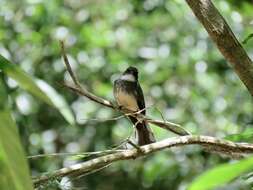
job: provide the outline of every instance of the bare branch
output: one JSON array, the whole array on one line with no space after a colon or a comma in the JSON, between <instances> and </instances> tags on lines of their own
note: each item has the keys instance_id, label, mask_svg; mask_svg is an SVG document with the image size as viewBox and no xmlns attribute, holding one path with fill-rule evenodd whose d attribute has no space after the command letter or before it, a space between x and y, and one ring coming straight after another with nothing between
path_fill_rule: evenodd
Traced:
<instances>
[{"instance_id":1,"label":"bare branch","mask_svg":"<svg viewBox=\"0 0 253 190\"><path fill-rule=\"evenodd\" d=\"M131 115L143 120L144 120L157 126L182 136L186 135L190 135L190 133L188 132L179 125L171 122L165 121L154 120L140 114L132 113L124 113L125 116L127 116ZM87 91L84 91L84 90L77 87L73 87L73 86L66 84L62 84L66 87L72 91L78 94L86 97L95 102L110 108L120 111L118 107L114 105L109 101L99 97Z\"/></svg>"},{"instance_id":2,"label":"bare branch","mask_svg":"<svg viewBox=\"0 0 253 190\"><path fill-rule=\"evenodd\" d=\"M165 121L163 122L164 121L153 120L141 114L141 111L144 111L140 110L134 113L129 110L124 109L126 108L121 109L116 105L115 105L110 101L104 99L93 94L89 92L81 86L70 65L67 56L65 52L65 49L63 41L60 41L63 56L65 65L67 70L69 73L75 85L76 86L74 86L67 84L63 84L63 86L78 94L79 95L84 96L92 101L93 101L102 105L113 109L117 111L121 111L125 116L129 116L130 115L137 118L139 120L144 120L157 126L170 131L174 133L182 136L191 134L184 129L180 126L180 125Z\"/></svg>"},{"instance_id":3,"label":"bare branch","mask_svg":"<svg viewBox=\"0 0 253 190\"><path fill-rule=\"evenodd\" d=\"M111 163L121 160L127 160L144 156L163 149L181 146L194 144L196 145L200 145L204 147L208 146L223 154L226 153L230 154L233 153L242 154L246 154L253 153L253 144L245 143L235 143L231 141L224 140L208 136L193 136L189 135L189 136L176 137L170 138L154 143L147 145L141 146L137 149L135 148L122 151L123 152L114 153L103 156L81 163L75 164L71 166L64 168L55 171L49 175L46 175L39 177L33 181L35 186L41 185L49 180L66 176L70 176L84 175L92 171L103 167Z\"/></svg>"},{"instance_id":4,"label":"bare branch","mask_svg":"<svg viewBox=\"0 0 253 190\"><path fill-rule=\"evenodd\" d=\"M72 91L82 96L84 96L92 101L93 101L102 105L116 110L118 109L117 106L113 105L110 101L106 100L95 95L82 88L73 86L67 84L63 84L64 87L66 87Z\"/></svg>"},{"instance_id":5,"label":"bare branch","mask_svg":"<svg viewBox=\"0 0 253 190\"><path fill-rule=\"evenodd\" d=\"M72 70L66 54L65 52L65 48L64 43L65 42L61 41L60 42L62 53L64 60L65 65L70 75L76 86L80 87L80 85L73 71Z\"/></svg>"},{"instance_id":6,"label":"bare branch","mask_svg":"<svg viewBox=\"0 0 253 190\"><path fill-rule=\"evenodd\" d=\"M28 159L33 159L49 157L57 157L64 156L62 157L71 156L94 156L92 155L96 156L100 156L102 155L115 153L125 151L123 150L117 150L113 149L115 150L106 150L102 151L88 152L72 153L58 153L44 154L40 154L31 156L27 156Z\"/></svg>"},{"instance_id":7,"label":"bare branch","mask_svg":"<svg viewBox=\"0 0 253 190\"><path fill-rule=\"evenodd\" d=\"M163 121L150 119L146 117L145 116L145 120L149 123L153 124L167 130L172 131L172 132L181 136L188 135L190 135L190 132L189 132L183 128L179 124L171 123L173 122Z\"/></svg>"},{"instance_id":8,"label":"bare branch","mask_svg":"<svg viewBox=\"0 0 253 190\"><path fill-rule=\"evenodd\" d=\"M249 57L238 40L236 38L229 26L225 20L213 4L211 0L186 0L186 1L196 16L203 25L211 38L217 46L224 57L228 60L230 64L241 80L247 88L251 95L253 96L253 64Z\"/></svg>"}]
</instances>

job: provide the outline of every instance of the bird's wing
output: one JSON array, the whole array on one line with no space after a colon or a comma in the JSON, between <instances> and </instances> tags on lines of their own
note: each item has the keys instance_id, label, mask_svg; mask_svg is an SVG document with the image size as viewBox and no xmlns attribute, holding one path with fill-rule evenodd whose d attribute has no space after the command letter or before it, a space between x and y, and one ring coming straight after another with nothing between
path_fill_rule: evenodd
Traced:
<instances>
[{"instance_id":1,"label":"bird's wing","mask_svg":"<svg viewBox=\"0 0 253 190\"><path fill-rule=\"evenodd\" d=\"M145 115L146 112L145 107L145 101L142 89L139 83L140 82L137 82L137 86L135 92L135 98L137 99L137 103L139 108L139 110L143 110L141 113Z\"/></svg>"}]
</instances>

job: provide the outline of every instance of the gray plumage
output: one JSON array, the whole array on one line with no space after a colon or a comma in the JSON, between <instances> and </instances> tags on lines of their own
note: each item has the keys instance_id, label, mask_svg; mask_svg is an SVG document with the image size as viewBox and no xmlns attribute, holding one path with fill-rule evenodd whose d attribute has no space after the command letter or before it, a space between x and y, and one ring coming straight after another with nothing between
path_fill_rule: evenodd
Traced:
<instances>
[{"instance_id":1,"label":"gray plumage","mask_svg":"<svg viewBox=\"0 0 253 190\"><path fill-rule=\"evenodd\" d=\"M118 105L128 109L134 112L141 110L143 110L141 112L144 116L146 112L145 107L145 102L142 89L138 81L138 70L134 67L129 67L122 75L121 77L114 82L114 96ZM130 119L135 126L137 131L138 140L138 144L141 145L149 144L155 142L154 136L151 130L145 121L139 122L138 121L135 117L131 116L129 116Z\"/></svg>"}]
</instances>

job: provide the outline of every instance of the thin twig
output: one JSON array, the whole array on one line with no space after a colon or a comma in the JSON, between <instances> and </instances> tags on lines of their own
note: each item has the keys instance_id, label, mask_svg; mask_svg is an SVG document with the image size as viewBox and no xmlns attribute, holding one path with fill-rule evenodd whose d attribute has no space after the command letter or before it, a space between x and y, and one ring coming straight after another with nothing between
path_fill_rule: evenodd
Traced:
<instances>
[{"instance_id":1,"label":"thin twig","mask_svg":"<svg viewBox=\"0 0 253 190\"><path fill-rule=\"evenodd\" d=\"M117 110L118 109L117 106L112 104L113 103L109 101L99 97L91 93L86 90L82 89L84 88L80 89L81 88L77 87L67 84L62 84L63 86L80 95L84 96L89 99L104 106Z\"/></svg>"},{"instance_id":2,"label":"thin twig","mask_svg":"<svg viewBox=\"0 0 253 190\"><path fill-rule=\"evenodd\" d=\"M40 154L26 157L29 159L34 159L47 157L51 157L68 156L86 156L95 155L97 156L107 154L115 153L125 151L123 150L116 149L118 150L113 149L115 150L110 150L98 151L90 152L74 153L58 153L44 154Z\"/></svg>"},{"instance_id":3,"label":"thin twig","mask_svg":"<svg viewBox=\"0 0 253 190\"><path fill-rule=\"evenodd\" d=\"M142 150L139 145L135 144L135 143L128 139L127 143L128 143L135 148L136 148L136 150L140 153L142 153Z\"/></svg>"},{"instance_id":4,"label":"thin twig","mask_svg":"<svg viewBox=\"0 0 253 190\"><path fill-rule=\"evenodd\" d=\"M126 115L121 115L116 117L110 118L93 118L87 119L89 118L85 119L80 119L88 122L94 122L92 121L96 122L100 122L115 121L119 120L126 117L124 116Z\"/></svg>"},{"instance_id":5,"label":"thin twig","mask_svg":"<svg viewBox=\"0 0 253 190\"><path fill-rule=\"evenodd\" d=\"M61 41L60 42L62 54L64 61L66 67L75 85L81 88L80 84L77 79L77 78L72 70L66 54L65 52L65 48L64 43L65 42Z\"/></svg>"},{"instance_id":6,"label":"thin twig","mask_svg":"<svg viewBox=\"0 0 253 190\"><path fill-rule=\"evenodd\" d=\"M147 107L143 109L132 113L122 113L124 114L116 117L110 118L96 118L82 119L83 120L89 122L89 121L104 122L111 121L115 121L119 120L128 116L131 116L135 114L139 114L144 110L148 109L150 107Z\"/></svg>"},{"instance_id":7,"label":"thin twig","mask_svg":"<svg viewBox=\"0 0 253 190\"><path fill-rule=\"evenodd\" d=\"M156 120L151 119L141 114L129 113L127 114L129 114L137 118L137 119L141 119L153 124L157 126L172 132L179 135L183 136L185 135L189 135L190 133L184 129L178 124L177 124L170 122L167 121L167 122ZM67 84L63 84L63 86L68 88L72 91L78 94L86 97L95 102L105 106L111 108L115 110L121 111L118 107L114 105L109 101L99 97L87 91L82 90L84 89L79 89L78 87L74 87L70 85Z\"/></svg>"},{"instance_id":8,"label":"thin twig","mask_svg":"<svg viewBox=\"0 0 253 190\"><path fill-rule=\"evenodd\" d=\"M162 119L165 123L167 121L164 117L161 111L156 107L155 108L159 113L162 118Z\"/></svg>"},{"instance_id":9,"label":"thin twig","mask_svg":"<svg viewBox=\"0 0 253 190\"><path fill-rule=\"evenodd\" d=\"M131 132L128 136L127 138L122 141L117 145L113 147L113 150L117 150L121 147L127 144L133 133L133 130L131 130Z\"/></svg>"},{"instance_id":10,"label":"thin twig","mask_svg":"<svg viewBox=\"0 0 253 190\"><path fill-rule=\"evenodd\" d=\"M70 75L75 85L76 86L74 86L67 84L62 84L63 86L80 95L84 96L93 101L102 105L113 109L117 111L119 111L125 114L129 114L134 117L138 120L145 120L145 121L153 124L160 127L173 132L179 135L189 135L190 133L183 129L180 125L171 123L172 122L164 122L150 119L145 116L141 114L142 109L136 113L134 113L129 110L125 109L126 108L121 109L116 105L115 105L110 101L104 99L93 94L89 92L81 86L77 78L74 74L68 60L67 56L65 52L64 45L63 41L61 41L62 54L63 54L64 61L66 68Z\"/></svg>"},{"instance_id":11,"label":"thin twig","mask_svg":"<svg viewBox=\"0 0 253 190\"><path fill-rule=\"evenodd\" d=\"M78 179L79 179L88 175L95 173L104 169L110 166L112 163L108 164L107 164L98 168L85 173L76 177ZM76 180L75 178L74 180Z\"/></svg>"},{"instance_id":12,"label":"thin twig","mask_svg":"<svg viewBox=\"0 0 253 190\"><path fill-rule=\"evenodd\" d=\"M87 176L102 170L110 166L112 163L108 164L104 165L106 166L102 166L98 168L85 173L76 177L73 177L67 180L66 183L70 182L73 181L71 182L78 180L83 177ZM65 187L65 183L64 185L61 186L64 187ZM72 186L71 188L73 188Z\"/></svg>"},{"instance_id":13,"label":"thin twig","mask_svg":"<svg viewBox=\"0 0 253 190\"><path fill-rule=\"evenodd\" d=\"M190 135L191 135L191 133L184 129L181 125L166 121L164 122L159 120L155 120L145 117L145 121L147 121L149 123L153 124L162 128L170 131L181 136Z\"/></svg>"}]
</instances>

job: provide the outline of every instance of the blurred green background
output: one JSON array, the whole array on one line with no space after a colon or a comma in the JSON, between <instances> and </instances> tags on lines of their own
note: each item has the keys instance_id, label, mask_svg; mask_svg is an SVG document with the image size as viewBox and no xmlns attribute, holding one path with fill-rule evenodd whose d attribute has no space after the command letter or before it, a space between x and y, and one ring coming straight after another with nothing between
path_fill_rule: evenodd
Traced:
<instances>
[{"instance_id":1,"label":"blurred green background","mask_svg":"<svg viewBox=\"0 0 253 190\"><path fill-rule=\"evenodd\" d=\"M222 138L232 134L237 134L245 132L252 134L253 114L252 98L242 83L209 38L206 32L195 17L185 1L179 0L147 0L143 1L133 0L82 0L44 0L22 0L18 1L10 0L0 0L0 54L7 58L31 75L45 81L55 88L66 100L71 107L76 118L77 125L72 126L63 118L59 111L46 104L19 87L15 81L6 77L10 99L11 108L17 124L23 145L27 155L33 155L60 152L79 152L105 150L119 143L131 133L131 124L125 119L114 121L101 122L90 120L96 118L107 119L120 115L111 110L74 94L59 84L71 80L62 62L59 40L64 40L71 65L83 85L90 91L109 100L113 100L112 89L113 82L130 64L139 68L140 81L145 95L148 116L157 119L162 119L160 111L167 120L180 124L193 134L209 135ZM76 179L70 182L63 180L58 184L50 184L43 189L94 189L105 190L118 189L124 190L133 189L146 189L151 190L176 189L183 190L202 172L230 159L205 152L197 146L190 146L161 151L147 157L131 161L122 161L96 173ZM214 3L228 22L239 41L243 41L253 30L253 1L233 1L215 0ZM47 158L29 160L32 175L37 175L76 163L81 161L71 158L51 157ZM240 178L219 189L251 189L252 179L244 180ZM152 125L157 140L175 135ZM248 54L253 58L253 38L243 45ZM252 140L251 135L242 140Z\"/></svg>"}]
</instances>

